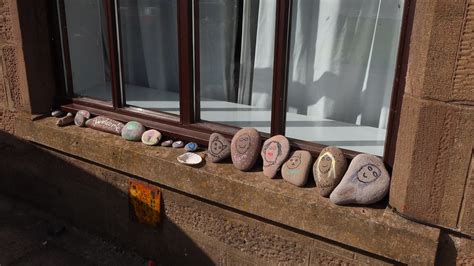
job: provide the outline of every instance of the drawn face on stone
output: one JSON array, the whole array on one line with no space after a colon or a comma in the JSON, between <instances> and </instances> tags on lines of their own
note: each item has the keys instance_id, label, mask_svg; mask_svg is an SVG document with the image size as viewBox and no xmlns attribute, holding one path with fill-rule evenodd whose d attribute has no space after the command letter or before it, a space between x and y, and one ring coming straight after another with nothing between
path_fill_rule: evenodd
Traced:
<instances>
[{"instance_id":1,"label":"drawn face on stone","mask_svg":"<svg viewBox=\"0 0 474 266\"><path fill-rule=\"evenodd\" d=\"M250 149L251 141L251 137L247 134L242 134L238 139L236 143L236 148L238 153L243 154L248 151L249 147Z\"/></svg>"},{"instance_id":2,"label":"drawn face on stone","mask_svg":"<svg viewBox=\"0 0 474 266\"><path fill-rule=\"evenodd\" d=\"M215 137L211 142L210 146L210 150L212 154L216 156L220 154L227 146L223 143L220 141L218 137Z\"/></svg>"},{"instance_id":3,"label":"drawn face on stone","mask_svg":"<svg viewBox=\"0 0 474 266\"><path fill-rule=\"evenodd\" d=\"M367 164L363 166L362 166L358 172L357 171L357 176L358 180L364 183L369 183L375 181L381 174L381 170L376 166L372 164Z\"/></svg>"},{"instance_id":4,"label":"drawn face on stone","mask_svg":"<svg viewBox=\"0 0 474 266\"><path fill-rule=\"evenodd\" d=\"M277 160L278 158L281 154L281 144L275 141L273 141L264 146L264 158L266 162L270 164L274 164Z\"/></svg>"},{"instance_id":5,"label":"drawn face on stone","mask_svg":"<svg viewBox=\"0 0 474 266\"><path fill-rule=\"evenodd\" d=\"M296 169L301 163L301 154L297 154L299 155L294 155L288 160L287 164L286 164L289 169Z\"/></svg>"},{"instance_id":6,"label":"drawn face on stone","mask_svg":"<svg viewBox=\"0 0 474 266\"><path fill-rule=\"evenodd\" d=\"M318 169L321 173L325 174L329 172L330 171L334 160L333 156L329 153L325 153L321 158L319 161L318 165Z\"/></svg>"}]
</instances>

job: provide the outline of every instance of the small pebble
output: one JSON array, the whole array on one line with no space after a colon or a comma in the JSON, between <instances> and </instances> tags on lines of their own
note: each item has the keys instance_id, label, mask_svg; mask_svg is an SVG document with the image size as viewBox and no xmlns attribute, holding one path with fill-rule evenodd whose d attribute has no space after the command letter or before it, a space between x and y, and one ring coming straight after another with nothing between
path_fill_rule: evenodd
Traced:
<instances>
[{"instance_id":1,"label":"small pebble","mask_svg":"<svg viewBox=\"0 0 474 266\"><path fill-rule=\"evenodd\" d=\"M135 121L131 121L126 124L122 130L121 134L122 138L123 138L130 141L140 141L143 133L146 131L145 127L140 123Z\"/></svg>"},{"instance_id":2,"label":"small pebble","mask_svg":"<svg viewBox=\"0 0 474 266\"><path fill-rule=\"evenodd\" d=\"M56 110L52 112L51 115L51 116L59 118L64 116L66 114L62 111L60 110Z\"/></svg>"},{"instance_id":3,"label":"small pebble","mask_svg":"<svg viewBox=\"0 0 474 266\"><path fill-rule=\"evenodd\" d=\"M143 144L150 145L150 146L157 145L161 139L162 135L159 131L152 129L148 130L143 133L141 139Z\"/></svg>"},{"instance_id":4,"label":"small pebble","mask_svg":"<svg viewBox=\"0 0 474 266\"><path fill-rule=\"evenodd\" d=\"M176 141L172 143L172 147L175 148L180 148L184 147L184 142L182 141Z\"/></svg>"},{"instance_id":5,"label":"small pebble","mask_svg":"<svg viewBox=\"0 0 474 266\"><path fill-rule=\"evenodd\" d=\"M80 127L84 127L87 119L81 114L78 112L75 117L74 120L75 125L79 126Z\"/></svg>"},{"instance_id":6,"label":"small pebble","mask_svg":"<svg viewBox=\"0 0 474 266\"><path fill-rule=\"evenodd\" d=\"M74 121L74 115L72 113L68 113L65 117L58 119L56 125L62 127L73 123Z\"/></svg>"},{"instance_id":7,"label":"small pebble","mask_svg":"<svg viewBox=\"0 0 474 266\"><path fill-rule=\"evenodd\" d=\"M162 142L161 145L161 146L165 147L169 147L172 146L173 142L173 140L166 140Z\"/></svg>"},{"instance_id":8,"label":"small pebble","mask_svg":"<svg viewBox=\"0 0 474 266\"><path fill-rule=\"evenodd\" d=\"M197 143L193 142L189 142L191 143L186 144L184 148L185 148L186 151L191 152L195 151L199 148L198 147Z\"/></svg>"}]
</instances>

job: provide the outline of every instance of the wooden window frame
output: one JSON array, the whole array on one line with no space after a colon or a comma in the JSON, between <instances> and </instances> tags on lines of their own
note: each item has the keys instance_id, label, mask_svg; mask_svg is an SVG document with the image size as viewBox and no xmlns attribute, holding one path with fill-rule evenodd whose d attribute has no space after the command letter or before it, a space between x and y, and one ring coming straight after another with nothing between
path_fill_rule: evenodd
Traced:
<instances>
[{"instance_id":1,"label":"wooden window frame","mask_svg":"<svg viewBox=\"0 0 474 266\"><path fill-rule=\"evenodd\" d=\"M179 86L180 112L179 116L158 111L144 110L140 108L130 107L124 104L125 95L121 78L123 63L119 61L122 54L120 47L119 24L119 16L116 6L117 0L103 0L107 22L107 34L109 53L109 62L111 71L112 101L108 102L87 98L74 98L72 82L72 75L65 15L64 0L58 0L55 12L60 30L52 29L60 39L62 51L57 54L61 63L59 73L65 71L64 77L58 78L63 93L57 98L62 111L74 112L84 109L95 115L104 115L123 122L134 120L142 123L149 128L156 128L169 137L197 142L201 145L207 145L210 133L218 132L230 139L240 129L234 126L200 120L200 78L199 59L199 0L177 0L178 43L179 59ZM274 135L285 134L288 73L291 20L291 9L293 0L277 0L276 11L271 119L271 133L260 133L265 140ZM405 78L407 70L409 37L413 18L409 16L409 10L414 8L415 0L406 0L405 2L394 83L393 84L389 117L383 157L384 161L389 168L393 167L401 107L405 84ZM292 148L308 150L316 157L326 145L307 141L289 138ZM361 152L343 149L346 158L351 159Z\"/></svg>"}]
</instances>

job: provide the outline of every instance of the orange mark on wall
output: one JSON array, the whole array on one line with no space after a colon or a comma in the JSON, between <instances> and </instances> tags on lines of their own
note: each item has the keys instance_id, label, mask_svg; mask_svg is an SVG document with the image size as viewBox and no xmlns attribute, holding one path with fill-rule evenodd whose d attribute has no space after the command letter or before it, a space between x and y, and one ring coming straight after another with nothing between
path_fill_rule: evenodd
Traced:
<instances>
[{"instance_id":1,"label":"orange mark on wall","mask_svg":"<svg viewBox=\"0 0 474 266\"><path fill-rule=\"evenodd\" d=\"M155 227L159 224L160 220L160 201L161 193L160 188L152 185L137 181L130 181L129 188L129 196L130 210L133 217L140 223L148 225Z\"/></svg>"}]
</instances>

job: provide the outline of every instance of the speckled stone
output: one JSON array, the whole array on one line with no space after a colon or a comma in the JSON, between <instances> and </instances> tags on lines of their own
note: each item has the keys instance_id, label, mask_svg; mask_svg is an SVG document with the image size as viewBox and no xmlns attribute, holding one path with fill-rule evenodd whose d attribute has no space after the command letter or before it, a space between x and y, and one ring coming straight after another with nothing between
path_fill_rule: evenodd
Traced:
<instances>
[{"instance_id":1,"label":"speckled stone","mask_svg":"<svg viewBox=\"0 0 474 266\"><path fill-rule=\"evenodd\" d=\"M182 141L176 141L172 143L172 147L175 148L180 148L184 147L184 142Z\"/></svg>"},{"instance_id":2,"label":"speckled stone","mask_svg":"<svg viewBox=\"0 0 474 266\"><path fill-rule=\"evenodd\" d=\"M307 182L312 163L312 157L309 151L299 150L292 153L287 161L283 164L281 172L284 180L292 184L300 187L304 186Z\"/></svg>"},{"instance_id":3,"label":"speckled stone","mask_svg":"<svg viewBox=\"0 0 474 266\"><path fill-rule=\"evenodd\" d=\"M260 135L256 129L252 128L243 128L236 133L233 138L231 144L231 156L234 166L238 169L242 171L247 171L251 169L254 165L258 158L259 152L261 149L261 139Z\"/></svg>"},{"instance_id":4,"label":"speckled stone","mask_svg":"<svg viewBox=\"0 0 474 266\"><path fill-rule=\"evenodd\" d=\"M149 130L144 132L142 135L141 140L143 144L150 145L150 146L157 145L161 139L162 135L159 131L152 129Z\"/></svg>"},{"instance_id":5,"label":"speckled stone","mask_svg":"<svg viewBox=\"0 0 474 266\"><path fill-rule=\"evenodd\" d=\"M268 139L264 142L263 147L261 151L261 156L263 160L263 172L266 177L274 178L281 166L286 160L289 154L290 149L290 145L288 139L282 135L277 135Z\"/></svg>"},{"instance_id":6,"label":"speckled stone","mask_svg":"<svg viewBox=\"0 0 474 266\"><path fill-rule=\"evenodd\" d=\"M173 143L173 140L166 140L162 142L161 145L161 146L166 147L171 147Z\"/></svg>"},{"instance_id":7,"label":"speckled stone","mask_svg":"<svg viewBox=\"0 0 474 266\"><path fill-rule=\"evenodd\" d=\"M189 142L191 143L186 144L184 148L186 151L191 152L196 151L198 148L198 144L194 142Z\"/></svg>"},{"instance_id":8,"label":"speckled stone","mask_svg":"<svg viewBox=\"0 0 474 266\"><path fill-rule=\"evenodd\" d=\"M120 122L114 120L103 116L99 116L92 119L87 120L86 123L86 127L113 134L118 135L120 136L122 130L124 126L124 124Z\"/></svg>"},{"instance_id":9,"label":"speckled stone","mask_svg":"<svg viewBox=\"0 0 474 266\"><path fill-rule=\"evenodd\" d=\"M75 125L76 125L80 127L85 127L86 120L87 120L84 116L79 113L76 113L74 120Z\"/></svg>"},{"instance_id":10,"label":"speckled stone","mask_svg":"<svg viewBox=\"0 0 474 266\"><path fill-rule=\"evenodd\" d=\"M229 157L231 153L231 145L229 141L222 135L218 133L212 133L209 139L208 149L207 153L211 161L215 163L225 159Z\"/></svg>"},{"instance_id":11,"label":"speckled stone","mask_svg":"<svg viewBox=\"0 0 474 266\"><path fill-rule=\"evenodd\" d=\"M334 203L339 205L352 204L358 204L365 205L374 203L384 198L388 194L390 183L390 177L381 159L377 156L366 154L358 154L352 161L340 184L333 191L330 196L330 200Z\"/></svg>"},{"instance_id":12,"label":"speckled stone","mask_svg":"<svg viewBox=\"0 0 474 266\"><path fill-rule=\"evenodd\" d=\"M82 115L86 120L91 118L91 115L89 111L84 110L80 110L76 113Z\"/></svg>"},{"instance_id":13,"label":"speckled stone","mask_svg":"<svg viewBox=\"0 0 474 266\"><path fill-rule=\"evenodd\" d=\"M62 111L60 110L56 110L52 112L51 115L52 116L58 118L62 117L66 114Z\"/></svg>"},{"instance_id":14,"label":"speckled stone","mask_svg":"<svg viewBox=\"0 0 474 266\"><path fill-rule=\"evenodd\" d=\"M140 141L143 133L146 131L145 127L140 123L135 121L131 121L126 124L122 130L121 134L122 138L123 138L130 141Z\"/></svg>"},{"instance_id":15,"label":"speckled stone","mask_svg":"<svg viewBox=\"0 0 474 266\"><path fill-rule=\"evenodd\" d=\"M59 119L57 121L56 125L60 127L62 127L73 123L74 121L74 115L72 113L68 113L66 116Z\"/></svg>"},{"instance_id":16,"label":"speckled stone","mask_svg":"<svg viewBox=\"0 0 474 266\"><path fill-rule=\"evenodd\" d=\"M319 194L324 197L328 197L338 184L341 180L347 168L347 162L342 151L338 147L326 147L326 148L322 150L319 156L315 162L313 166L313 175L316 183L317 189Z\"/></svg>"}]
</instances>

